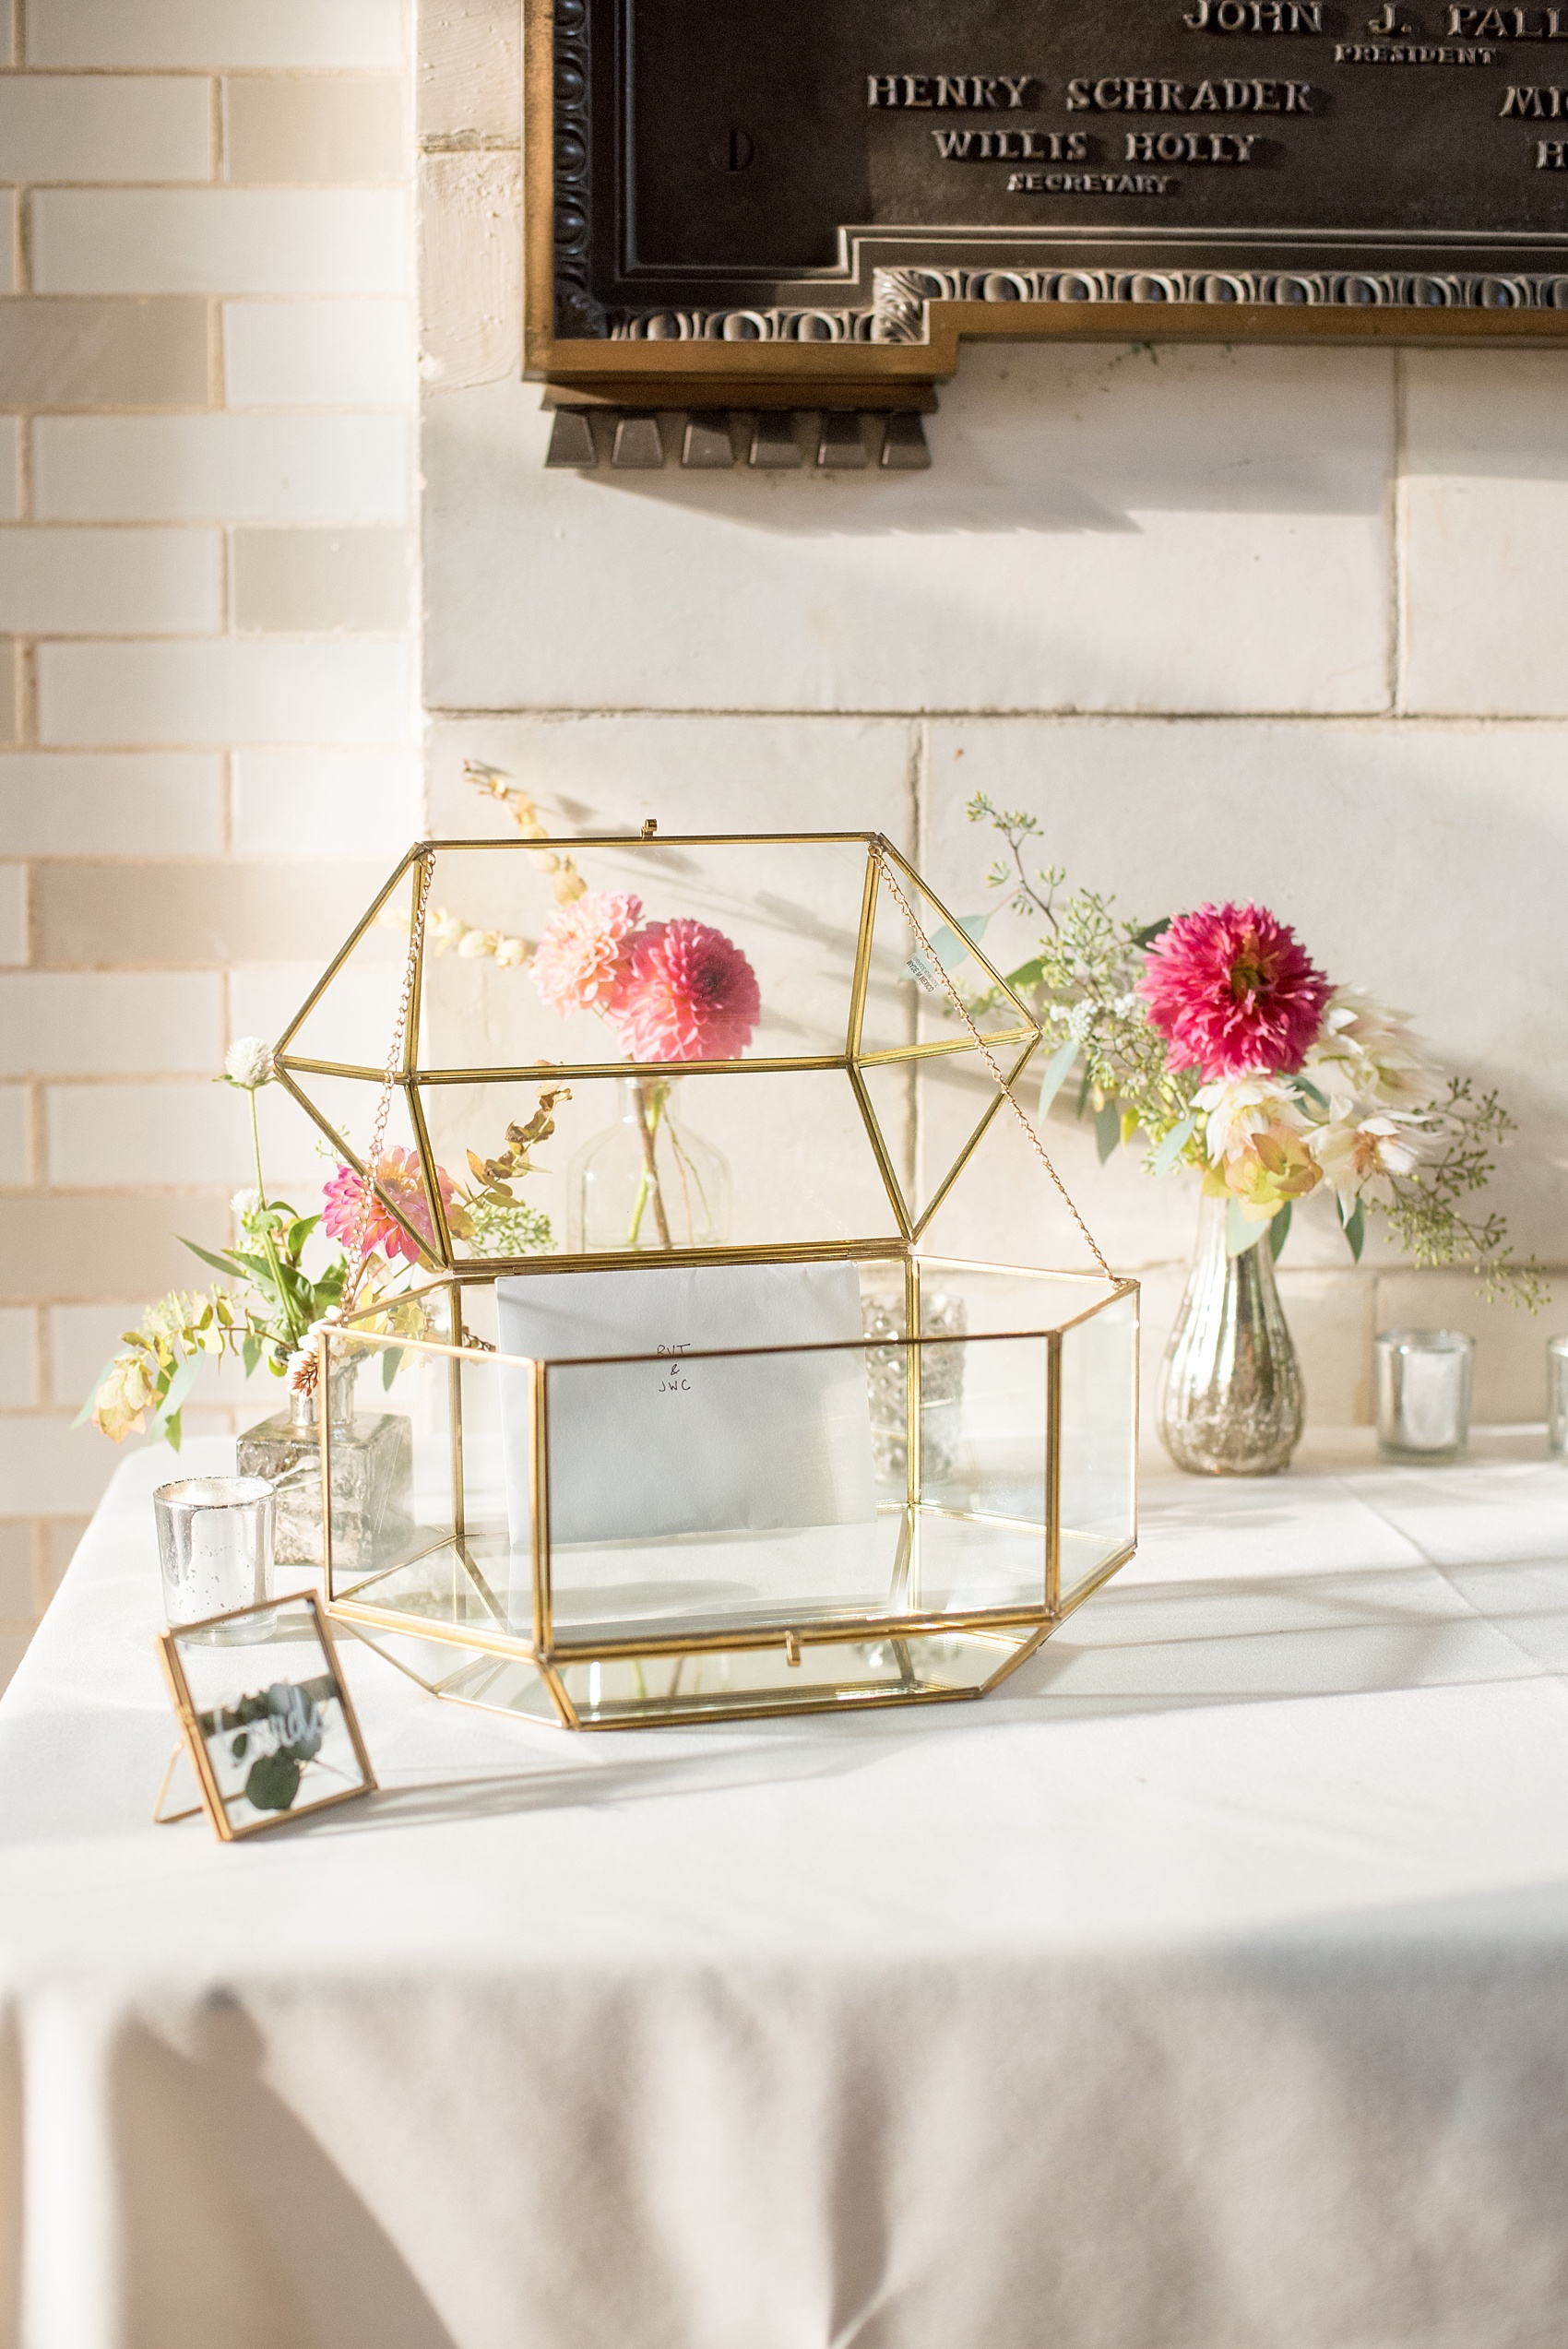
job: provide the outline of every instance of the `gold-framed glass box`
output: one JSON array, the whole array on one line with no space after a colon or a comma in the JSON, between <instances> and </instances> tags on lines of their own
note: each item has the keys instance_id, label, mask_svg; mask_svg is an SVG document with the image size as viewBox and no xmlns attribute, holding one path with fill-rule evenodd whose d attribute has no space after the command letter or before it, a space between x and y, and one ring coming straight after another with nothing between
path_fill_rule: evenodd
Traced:
<instances>
[{"instance_id":1,"label":"gold-framed glass box","mask_svg":"<svg viewBox=\"0 0 1568 2349\"><path fill-rule=\"evenodd\" d=\"M426 842L405 860L278 1046L277 1069L356 1175L373 1177L378 1230L419 1267L395 1314L376 1299L322 1332L326 1584L330 1610L440 1694L583 1729L977 1696L994 1687L1132 1553L1135 1536L1138 1285L1110 1275L965 1261L932 1245L930 1228L1040 1042L1029 1011L888 841L865 834ZM635 975L703 932L719 939L707 1027L605 1009L616 923L628 924ZM413 1486L376 1523L344 1503L333 1453L360 1412L408 1420ZM574 954L550 959L564 908Z\"/></svg>"}]
</instances>

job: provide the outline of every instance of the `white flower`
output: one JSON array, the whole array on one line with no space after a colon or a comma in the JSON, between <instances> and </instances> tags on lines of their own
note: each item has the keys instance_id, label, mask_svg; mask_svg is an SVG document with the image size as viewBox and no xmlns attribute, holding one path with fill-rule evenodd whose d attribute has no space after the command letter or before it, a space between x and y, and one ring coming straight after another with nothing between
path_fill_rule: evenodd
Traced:
<instances>
[{"instance_id":1,"label":"white flower","mask_svg":"<svg viewBox=\"0 0 1568 2349\"><path fill-rule=\"evenodd\" d=\"M1380 1115L1360 1121L1336 1120L1310 1132L1306 1144L1338 1198L1346 1216L1362 1197L1385 1209L1394 1203L1392 1177L1408 1174L1419 1165L1421 1153L1420 1138L1406 1122Z\"/></svg>"},{"instance_id":2,"label":"white flower","mask_svg":"<svg viewBox=\"0 0 1568 2349\"><path fill-rule=\"evenodd\" d=\"M261 1214L264 1204L262 1192L253 1186L236 1191L231 1201L232 1211L242 1226L248 1228L255 1218Z\"/></svg>"},{"instance_id":3,"label":"white flower","mask_svg":"<svg viewBox=\"0 0 1568 2349\"><path fill-rule=\"evenodd\" d=\"M1212 1163L1242 1156L1255 1136L1276 1127L1300 1133L1306 1127L1297 1097L1279 1089L1276 1081L1265 1074L1216 1081L1201 1088L1194 1096L1194 1107L1205 1115L1205 1154Z\"/></svg>"},{"instance_id":4,"label":"white flower","mask_svg":"<svg viewBox=\"0 0 1568 2349\"><path fill-rule=\"evenodd\" d=\"M272 1080L274 1074L273 1055L269 1046L262 1038L244 1037L235 1040L227 1052L224 1064L227 1074L236 1086L252 1092Z\"/></svg>"},{"instance_id":5,"label":"white flower","mask_svg":"<svg viewBox=\"0 0 1568 2349\"><path fill-rule=\"evenodd\" d=\"M1439 1090L1440 1077L1421 1051L1412 1033L1410 1015L1384 1005L1358 989L1339 989L1329 1002L1318 1040L1307 1053L1302 1074L1327 1096L1335 1119L1351 1121L1358 1103L1397 1113L1426 1108Z\"/></svg>"}]
</instances>

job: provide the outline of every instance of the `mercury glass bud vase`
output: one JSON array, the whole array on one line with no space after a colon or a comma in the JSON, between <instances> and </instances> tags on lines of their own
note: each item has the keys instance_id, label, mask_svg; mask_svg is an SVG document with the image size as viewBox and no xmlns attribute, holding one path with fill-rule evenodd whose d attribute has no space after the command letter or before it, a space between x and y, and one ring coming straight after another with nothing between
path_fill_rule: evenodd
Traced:
<instances>
[{"instance_id":1,"label":"mercury glass bud vase","mask_svg":"<svg viewBox=\"0 0 1568 2349\"><path fill-rule=\"evenodd\" d=\"M680 1079L660 1072L616 1081L617 1121L589 1140L573 1158L568 1172L568 1246L573 1252L607 1253L708 1247L730 1238L731 1174L723 1154L687 1126L679 1099Z\"/></svg>"},{"instance_id":2,"label":"mercury glass bud vase","mask_svg":"<svg viewBox=\"0 0 1568 2349\"><path fill-rule=\"evenodd\" d=\"M1260 1477L1287 1467L1302 1431L1303 1393L1297 1358L1279 1299L1268 1231L1241 1254L1231 1255L1227 1247L1227 1200L1205 1197L1202 1202L1194 1258L1162 1367L1158 1406L1158 1430L1168 1453L1180 1468L1196 1474Z\"/></svg>"}]
</instances>

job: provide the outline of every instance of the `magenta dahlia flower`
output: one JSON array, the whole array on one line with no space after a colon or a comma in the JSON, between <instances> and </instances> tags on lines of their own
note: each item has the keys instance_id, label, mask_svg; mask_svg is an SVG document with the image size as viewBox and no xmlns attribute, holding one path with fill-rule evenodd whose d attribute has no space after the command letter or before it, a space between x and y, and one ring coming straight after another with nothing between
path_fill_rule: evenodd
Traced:
<instances>
[{"instance_id":1,"label":"magenta dahlia flower","mask_svg":"<svg viewBox=\"0 0 1568 2349\"><path fill-rule=\"evenodd\" d=\"M632 940L628 974L608 1010L624 1050L633 1060L658 1062L735 1058L746 1048L760 1014L760 991L753 967L742 951L719 931L690 918L649 924Z\"/></svg>"},{"instance_id":2,"label":"magenta dahlia flower","mask_svg":"<svg viewBox=\"0 0 1568 2349\"><path fill-rule=\"evenodd\" d=\"M389 1148L379 1160L375 1180L380 1190L435 1254L435 1242L419 1161L412 1149ZM336 1177L324 1187L323 1222L328 1234L350 1251L358 1241L364 1181L352 1169L339 1165ZM421 1254L413 1240L373 1190L365 1227L362 1254L379 1252L417 1263ZM451 1207L456 1188L450 1176L437 1169L444 1206Z\"/></svg>"},{"instance_id":3,"label":"magenta dahlia flower","mask_svg":"<svg viewBox=\"0 0 1568 2349\"><path fill-rule=\"evenodd\" d=\"M635 895L600 891L583 896L562 908L546 927L532 958L532 975L541 1001L564 1017L576 1008L609 1012L627 972L631 940L642 914L641 900Z\"/></svg>"},{"instance_id":4,"label":"magenta dahlia flower","mask_svg":"<svg viewBox=\"0 0 1568 2349\"><path fill-rule=\"evenodd\" d=\"M1175 919L1147 954L1145 974L1137 985L1152 1025L1170 1040L1171 1068L1198 1067L1206 1084L1264 1069L1289 1074L1298 1070L1317 1036L1332 991L1330 981L1313 964L1291 929L1260 906L1206 906Z\"/></svg>"}]
</instances>

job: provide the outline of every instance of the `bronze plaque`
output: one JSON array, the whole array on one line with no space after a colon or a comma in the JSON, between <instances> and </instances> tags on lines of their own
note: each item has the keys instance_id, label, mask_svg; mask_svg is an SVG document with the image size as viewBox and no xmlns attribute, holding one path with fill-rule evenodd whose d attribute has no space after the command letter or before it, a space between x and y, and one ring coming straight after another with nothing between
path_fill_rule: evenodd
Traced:
<instances>
[{"instance_id":1,"label":"bronze plaque","mask_svg":"<svg viewBox=\"0 0 1568 2349\"><path fill-rule=\"evenodd\" d=\"M559 368L564 343L669 345L860 347L873 374L880 353L928 344L945 303L1007 307L974 331L1051 332L1066 305L1138 305L1137 332L1160 333L1157 309L1205 310L1218 336L1236 332L1239 306L1283 334L1307 326L1303 313L1398 312L1379 326L1427 337L1528 313L1537 332L1568 331L1568 6L1494 8L1438 0L1359 10L1307 0L530 0L529 201L549 207L549 249L530 243L530 358ZM537 103L548 95L552 137L541 152Z\"/></svg>"}]
</instances>

